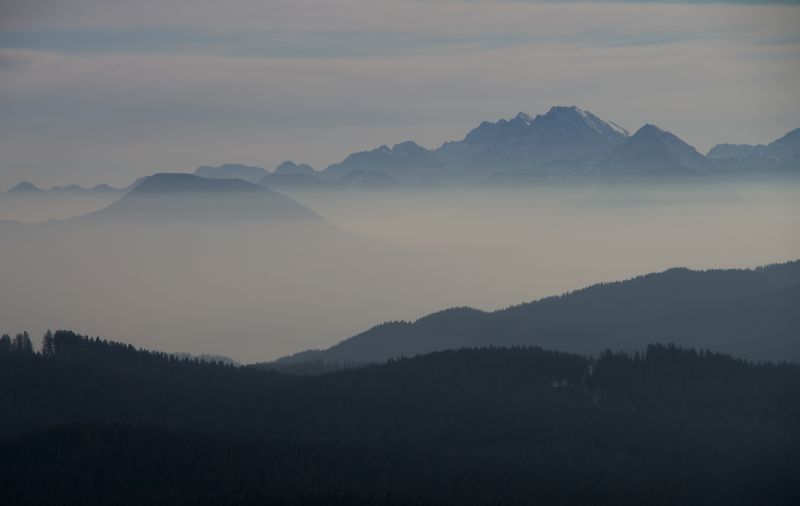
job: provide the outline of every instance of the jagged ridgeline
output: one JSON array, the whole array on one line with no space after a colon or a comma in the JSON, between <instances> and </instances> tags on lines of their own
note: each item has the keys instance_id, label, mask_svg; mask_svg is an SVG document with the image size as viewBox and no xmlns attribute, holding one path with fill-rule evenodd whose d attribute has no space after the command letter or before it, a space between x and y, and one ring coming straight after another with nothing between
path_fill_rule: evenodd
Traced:
<instances>
[{"instance_id":1,"label":"jagged ridgeline","mask_svg":"<svg viewBox=\"0 0 800 506\"><path fill-rule=\"evenodd\" d=\"M410 140L353 153L319 171L307 164L285 160L271 171L257 166L227 163L217 166L199 166L193 174L212 179L238 179L276 189L297 190L438 188L444 185L493 186L513 186L548 183L638 183L679 182L695 184L708 181L796 179L800 173L800 127L767 144L717 144L704 155L678 135L648 123L631 133L616 123L576 106L553 106L546 113L533 116L522 112L511 118L482 122L459 140L448 141L431 150ZM1 195L9 197L29 197L46 193L84 195L122 192L134 188L139 181L122 190L102 184L89 188L71 185L43 190L28 182L21 182Z\"/></svg>"},{"instance_id":2,"label":"jagged ridgeline","mask_svg":"<svg viewBox=\"0 0 800 506\"><path fill-rule=\"evenodd\" d=\"M796 177L800 172L800 128L766 145L716 145L705 155L676 135L651 124L644 125L632 134L617 124L575 106L555 106L545 113L532 116L522 112L512 118L482 122L459 140L445 142L438 148L428 149L412 141L400 142L350 154L343 160L316 172L310 165L285 161L269 172L262 168L235 164L198 168L194 174L214 178L239 178L272 188L294 190L438 188L442 185L517 186L521 184L564 183L644 183L675 182L696 183L731 178L758 179L766 177Z\"/></svg>"},{"instance_id":3,"label":"jagged ridgeline","mask_svg":"<svg viewBox=\"0 0 800 506\"><path fill-rule=\"evenodd\" d=\"M679 137L650 124L643 125L633 135L615 123L575 106L554 106L546 113L533 117L521 112L511 119L501 119L495 122L485 121L457 141L446 142L436 149L428 150L412 142L403 142L392 147L384 146L371 150L352 154L341 162L328 167L320 173L323 177L334 178L356 171L378 171L402 181L462 183L468 181L480 185L516 185L527 183L559 182L565 183L642 182L699 182L710 177L738 175L756 178L771 174L797 175L800 170L800 128L766 146L716 146L706 157Z\"/></svg>"},{"instance_id":4,"label":"jagged ridgeline","mask_svg":"<svg viewBox=\"0 0 800 506\"><path fill-rule=\"evenodd\" d=\"M596 358L535 348L491 348L452 350L314 377L290 376L251 368L189 360L62 331L47 335L41 347L11 345L26 338L0 339L0 385L0 498L6 504L107 504L531 504L582 504L601 497L613 504L791 504L800 497L795 468L800 452L800 365L756 364L713 353L652 344L641 354L602 353Z\"/></svg>"}]
</instances>

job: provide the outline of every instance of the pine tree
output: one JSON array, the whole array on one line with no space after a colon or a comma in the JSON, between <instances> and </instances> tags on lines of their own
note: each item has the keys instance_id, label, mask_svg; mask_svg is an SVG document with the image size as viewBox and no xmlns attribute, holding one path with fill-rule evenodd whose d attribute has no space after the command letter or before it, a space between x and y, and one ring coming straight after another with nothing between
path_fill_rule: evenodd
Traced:
<instances>
[{"instance_id":1,"label":"pine tree","mask_svg":"<svg viewBox=\"0 0 800 506\"><path fill-rule=\"evenodd\" d=\"M0 338L0 357L7 356L11 353L11 337L7 334L3 334Z\"/></svg>"},{"instance_id":2,"label":"pine tree","mask_svg":"<svg viewBox=\"0 0 800 506\"><path fill-rule=\"evenodd\" d=\"M42 339L42 354L46 357L53 357L55 354L55 349L54 340L52 332L48 329L44 335Z\"/></svg>"},{"instance_id":3,"label":"pine tree","mask_svg":"<svg viewBox=\"0 0 800 506\"><path fill-rule=\"evenodd\" d=\"M27 331L17 334L16 335L12 343L11 350L13 352L19 354L29 355L34 353L30 337Z\"/></svg>"}]
</instances>

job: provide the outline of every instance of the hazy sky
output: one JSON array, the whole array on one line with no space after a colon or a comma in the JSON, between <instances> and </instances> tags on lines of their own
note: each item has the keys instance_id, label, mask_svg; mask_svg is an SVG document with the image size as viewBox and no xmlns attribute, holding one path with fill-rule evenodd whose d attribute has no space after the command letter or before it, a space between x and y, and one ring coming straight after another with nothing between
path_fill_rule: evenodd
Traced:
<instances>
[{"instance_id":1,"label":"hazy sky","mask_svg":"<svg viewBox=\"0 0 800 506\"><path fill-rule=\"evenodd\" d=\"M800 125L800 5L796 2L611 2L304 0L136 0L0 0L0 191L24 179L42 185L107 182L122 185L139 176L162 170L189 170L198 165L237 162L272 167L287 158L321 167L339 160L351 152L410 139L429 147L460 137L481 121L513 116L516 112L543 113L553 104L578 105L633 131L648 121L672 131L703 152L717 142L768 142Z\"/></svg>"}]
</instances>

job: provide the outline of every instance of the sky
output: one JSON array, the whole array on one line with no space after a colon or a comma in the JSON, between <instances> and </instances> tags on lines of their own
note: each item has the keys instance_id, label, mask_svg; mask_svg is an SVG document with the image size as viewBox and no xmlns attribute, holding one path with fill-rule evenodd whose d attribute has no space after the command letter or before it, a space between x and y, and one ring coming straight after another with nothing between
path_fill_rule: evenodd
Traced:
<instances>
[{"instance_id":1,"label":"sky","mask_svg":"<svg viewBox=\"0 0 800 506\"><path fill-rule=\"evenodd\" d=\"M137 0L0 0L0 191L26 179L40 186L107 183L122 186L141 176L161 171L186 171L200 165L243 163L272 168L287 158L322 168L356 151L412 140L431 148L463 136L482 121L545 112L553 105L577 105L632 131L649 122L671 131L704 152L717 143L768 143L800 125L800 2L603 2L558 2L470 0Z\"/></svg>"}]
</instances>

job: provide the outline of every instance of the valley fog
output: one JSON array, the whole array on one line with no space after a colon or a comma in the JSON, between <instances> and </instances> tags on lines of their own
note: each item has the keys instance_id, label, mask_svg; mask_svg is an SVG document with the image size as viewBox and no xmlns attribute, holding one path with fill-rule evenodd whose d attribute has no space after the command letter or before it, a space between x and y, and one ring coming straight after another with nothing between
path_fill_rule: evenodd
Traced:
<instances>
[{"instance_id":1,"label":"valley fog","mask_svg":"<svg viewBox=\"0 0 800 506\"><path fill-rule=\"evenodd\" d=\"M310 348L326 347L386 320L415 319L435 310L464 305L490 310L586 286L678 266L694 268L750 267L800 257L800 186L796 184L741 184L686 186L651 185L468 189L282 191L328 220L322 224L194 221L156 222L132 220L92 223L76 220L34 225L4 223L0 228L2 255L0 282L5 292L0 310L4 333L28 330L37 338L48 328L65 328L170 352L222 354L243 362L265 361ZM32 221L69 216L77 204L86 213L108 203L88 200L65 207L32 208L30 202L14 207L6 199L3 218Z\"/></svg>"},{"instance_id":2,"label":"valley fog","mask_svg":"<svg viewBox=\"0 0 800 506\"><path fill-rule=\"evenodd\" d=\"M287 223L158 223L131 222L124 224L72 224L67 228L49 222L29 230L6 226L0 228L1 236L14 238L5 245L0 284L10 291L4 296L0 317L5 329L28 329L36 336L48 328L74 328L93 335L102 335L169 352L223 354L244 363L270 359L311 347L330 345L382 320L412 318L450 304L471 302L462 294L481 293L488 286L453 262L432 255L418 254L398 247L352 237L327 226Z\"/></svg>"},{"instance_id":3,"label":"valley fog","mask_svg":"<svg viewBox=\"0 0 800 506\"><path fill-rule=\"evenodd\" d=\"M392 242L412 249L442 254L459 260L473 271L499 284L501 297L490 300L480 294L471 294L471 304L484 309L494 309L583 287L589 284L620 279L678 266L700 269L751 267L800 257L800 184L790 181L783 184L764 183L710 184L698 187L682 185L579 187L564 186L528 187L516 189L464 189L335 193L285 191L342 227L359 235Z\"/></svg>"}]
</instances>

